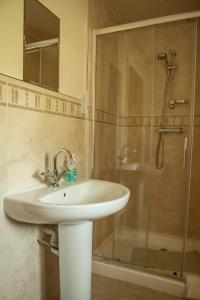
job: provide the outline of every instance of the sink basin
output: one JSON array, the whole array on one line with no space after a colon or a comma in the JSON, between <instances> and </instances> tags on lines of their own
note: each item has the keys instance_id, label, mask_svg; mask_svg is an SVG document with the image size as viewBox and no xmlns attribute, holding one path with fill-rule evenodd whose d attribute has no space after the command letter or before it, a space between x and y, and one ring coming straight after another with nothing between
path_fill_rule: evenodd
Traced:
<instances>
[{"instance_id":1,"label":"sink basin","mask_svg":"<svg viewBox=\"0 0 200 300\"><path fill-rule=\"evenodd\" d=\"M47 187L44 185L36 185L28 189L12 194L6 195L4 199L4 208L8 216L18 221L39 224L54 224L85 220L93 220L111 215L122 209L128 201L129 197L129 190L125 187L119 184L106 181L96 180L87 180L89 181L84 181L71 185L64 184L60 187L56 189Z\"/></svg>"},{"instance_id":2,"label":"sink basin","mask_svg":"<svg viewBox=\"0 0 200 300\"><path fill-rule=\"evenodd\" d=\"M64 183L58 188L51 188L41 184L11 194L7 194L4 198L4 209L7 215L11 218L21 222L40 224L58 224L59 254L60 292L60 300L91 300L91 284L92 262L92 239L93 221L97 219L111 215L119 211L127 204L130 194L129 190L122 185L112 182L97 180L87 180L85 181L80 181L75 184L71 185Z\"/></svg>"}]
</instances>

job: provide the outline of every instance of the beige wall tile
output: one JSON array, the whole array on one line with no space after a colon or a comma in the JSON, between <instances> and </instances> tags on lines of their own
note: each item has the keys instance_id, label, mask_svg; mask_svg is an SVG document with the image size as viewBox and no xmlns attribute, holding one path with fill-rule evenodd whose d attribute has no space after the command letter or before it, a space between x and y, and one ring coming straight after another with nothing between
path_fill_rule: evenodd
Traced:
<instances>
[{"instance_id":1,"label":"beige wall tile","mask_svg":"<svg viewBox=\"0 0 200 300\"><path fill-rule=\"evenodd\" d=\"M44 167L44 148L45 144L44 143L46 137L45 128L45 118L43 113L37 113L33 111L17 109L9 107L8 110L8 128L7 163L7 169L9 181L8 182L8 190L14 190L17 186L17 188L29 185L38 181L36 174L37 170L42 170Z\"/></svg>"},{"instance_id":2,"label":"beige wall tile","mask_svg":"<svg viewBox=\"0 0 200 300\"><path fill-rule=\"evenodd\" d=\"M73 118L69 118L52 115L46 115L46 133L45 146L46 152L52 163L52 157L54 152L59 148L65 148L69 149L72 154L74 154L74 158L77 160L79 176L83 177L87 175L88 170L87 165L88 152L86 150L87 147L89 147L88 138L88 133L85 127L85 121ZM87 157L85 156L87 152Z\"/></svg>"},{"instance_id":3,"label":"beige wall tile","mask_svg":"<svg viewBox=\"0 0 200 300\"><path fill-rule=\"evenodd\" d=\"M0 145L0 151L1 155L0 156L0 183L1 181L0 190L0 194L3 194L4 190L5 192L6 182L6 139L7 121L7 108L4 106L2 106L0 105Z\"/></svg>"},{"instance_id":4,"label":"beige wall tile","mask_svg":"<svg viewBox=\"0 0 200 300\"><path fill-rule=\"evenodd\" d=\"M157 143L157 130L155 130L154 135L154 140L153 158L154 158L152 162L153 166L152 181L152 191L150 203L150 230L174 235L178 235L183 236L184 232L184 223L186 204L186 195L187 169L183 169L183 155L184 139L184 135L165 135L165 151L164 155L165 159L165 164L163 169L159 170L155 168L155 155Z\"/></svg>"},{"instance_id":5,"label":"beige wall tile","mask_svg":"<svg viewBox=\"0 0 200 300\"><path fill-rule=\"evenodd\" d=\"M120 81L120 97L119 111L127 115L132 116L137 115L141 116L144 115L148 115L151 113L152 101L153 78L154 46L154 27L149 27L147 28L143 28L132 30L125 31L119 34L120 36L120 48L118 53L119 57L121 74Z\"/></svg>"},{"instance_id":6,"label":"beige wall tile","mask_svg":"<svg viewBox=\"0 0 200 300\"><path fill-rule=\"evenodd\" d=\"M113 12L109 7L106 2L106 1L91 0L90 2L89 0L89 17L90 27L93 28L100 28L106 26L111 26L114 24L118 24L118 22Z\"/></svg>"},{"instance_id":7,"label":"beige wall tile","mask_svg":"<svg viewBox=\"0 0 200 300\"><path fill-rule=\"evenodd\" d=\"M95 86L96 94L96 108L105 111L118 111L118 101L120 74L118 55L119 47L119 42L120 42L118 33L112 33L112 34L100 36L97 38L96 65L96 88Z\"/></svg>"},{"instance_id":8,"label":"beige wall tile","mask_svg":"<svg viewBox=\"0 0 200 300\"><path fill-rule=\"evenodd\" d=\"M119 181L118 177L118 173L115 167L116 155L116 127L112 125L108 125L101 123L96 123L95 128L95 178L99 178L105 180L113 181L117 182ZM112 216L108 218L105 218L95 222L94 231L94 249L107 237L113 232L114 221ZM107 149L107 151L104 150Z\"/></svg>"}]
</instances>

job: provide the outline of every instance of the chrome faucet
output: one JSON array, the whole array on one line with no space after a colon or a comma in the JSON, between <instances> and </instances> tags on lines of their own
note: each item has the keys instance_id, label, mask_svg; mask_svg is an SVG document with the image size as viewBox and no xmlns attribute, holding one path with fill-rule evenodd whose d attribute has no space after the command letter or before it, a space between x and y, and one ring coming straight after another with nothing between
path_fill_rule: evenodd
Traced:
<instances>
[{"instance_id":1,"label":"chrome faucet","mask_svg":"<svg viewBox=\"0 0 200 300\"><path fill-rule=\"evenodd\" d=\"M54 162L54 168L55 174L57 177L59 182L60 179L63 175L66 170L66 168L64 168L64 170L59 176L58 172L57 163L57 158L60 153L64 153L67 159L67 156L69 156L71 166L72 164L73 166L74 162L71 152L68 149L62 148L60 149L59 149L55 152L53 160ZM67 168L67 165L66 166Z\"/></svg>"},{"instance_id":2,"label":"chrome faucet","mask_svg":"<svg viewBox=\"0 0 200 300\"><path fill-rule=\"evenodd\" d=\"M46 177L48 184L48 186L55 187L59 187L59 182L62 177L66 171L68 167L68 164L65 165L63 170L64 171L59 174L58 172L57 163L58 154L59 155L60 153L64 153L66 157L66 161L68 156L70 160L70 164L72 165L74 164L74 160L71 153L68 149L62 148L56 151L53 158L53 171L49 166L49 168L40 174L43 175Z\"/></svg>"}]
</instances>

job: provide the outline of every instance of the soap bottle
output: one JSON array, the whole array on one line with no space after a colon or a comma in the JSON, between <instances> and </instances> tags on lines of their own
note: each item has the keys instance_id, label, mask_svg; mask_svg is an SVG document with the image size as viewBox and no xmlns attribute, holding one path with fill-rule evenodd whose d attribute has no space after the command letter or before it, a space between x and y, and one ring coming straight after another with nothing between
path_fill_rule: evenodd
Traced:
<instances>
[{"instance_id":1,"label":"soap bottle","mask_svg":"<svg viewBox=\"0 0 200 300\"><path fill-rule=\"evenodd\" d=\"M74 158L74 163L69 166L67 171L66 174L66 178L67 182L73 183L76 182L77 178L77 168L75 163L75 159Z\"/></svg>"}]
</instances>

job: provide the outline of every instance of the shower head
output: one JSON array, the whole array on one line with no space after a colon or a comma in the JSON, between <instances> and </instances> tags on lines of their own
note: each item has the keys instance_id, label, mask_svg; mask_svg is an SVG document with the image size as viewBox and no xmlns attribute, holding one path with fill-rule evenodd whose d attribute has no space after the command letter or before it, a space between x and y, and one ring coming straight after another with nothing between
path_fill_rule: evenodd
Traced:
<instances>
[{"instance_id":1,"label":"shower head","mask_svg":"<svg viewBox=\"0 0 200 300\"><path fill-rule=\"evenodd\" d=\"M157 58L160 60L167 60L168 55L166 54L168 53L162 53L158 54Z\"/></svg>"},{"instance_id":2,"label":"shower head","mask_svg":"<svg viewBox=\"0 0 200 300\"><path fill-rule=\"evenodd\" d=\"M168 57L167 53L161 53L157 55L157 58L160 60L164 60L166 64L166 65L168 69L169 65Z\"/></svg>"}]
</instances>

